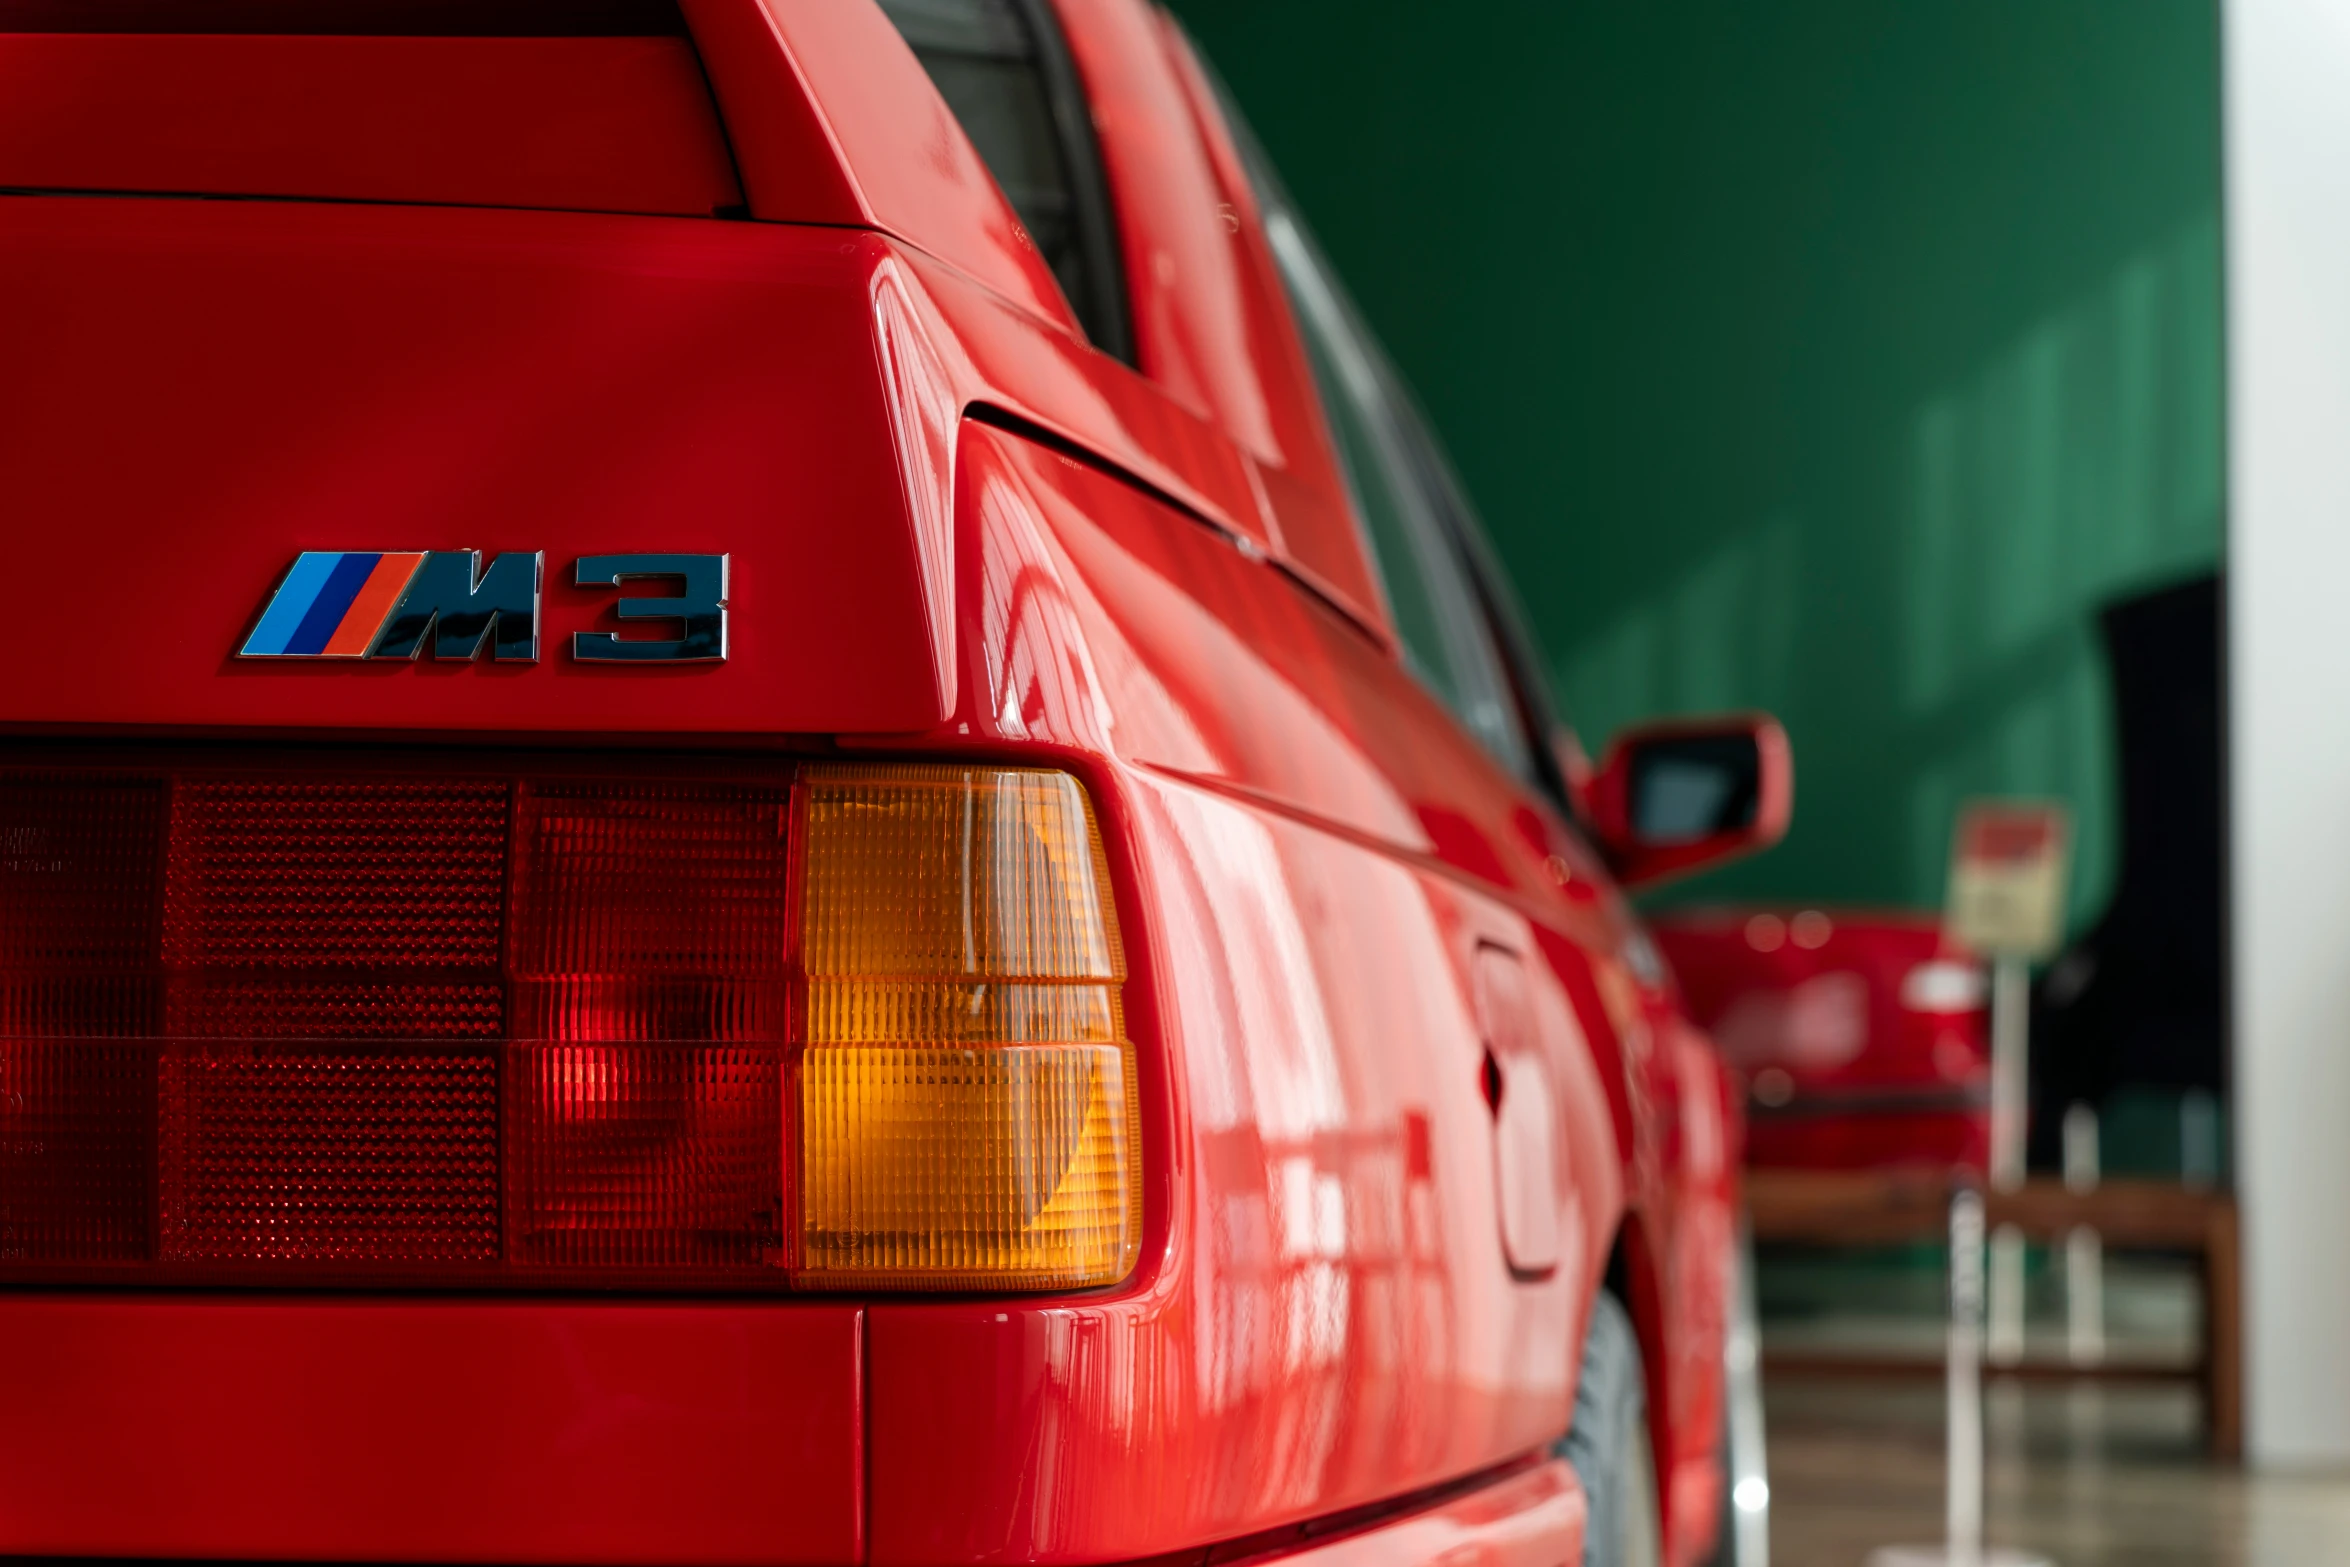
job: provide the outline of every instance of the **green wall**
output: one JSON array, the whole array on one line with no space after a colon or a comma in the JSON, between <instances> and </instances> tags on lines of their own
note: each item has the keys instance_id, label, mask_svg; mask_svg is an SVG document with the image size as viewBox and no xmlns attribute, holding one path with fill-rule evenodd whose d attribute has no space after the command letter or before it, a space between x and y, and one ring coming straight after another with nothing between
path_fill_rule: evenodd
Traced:
<instances>
[{"instance_id":1,"label":"green wall","mask_svg":"<svg viewBox=\"0 0 2350 1567\"><path fill-rule=\"evenodd\" d=\"M1785 847L1674 894L1938 903L1953 802L1975 792L2055 793L2081 813L2075 917L2101 908L2113 871L2112 745L2092 613L2107 596L2211 567L2222 548L2222 445L2216 22L2212 0L1479 0L1175 0L1175 9L1232 86L1304 210L1439 427L1531 609L1565 706L1589 742L1643 714L1758 705L1786 719L1798 754L1798 817Z\"/></svg>"}]
</instances>

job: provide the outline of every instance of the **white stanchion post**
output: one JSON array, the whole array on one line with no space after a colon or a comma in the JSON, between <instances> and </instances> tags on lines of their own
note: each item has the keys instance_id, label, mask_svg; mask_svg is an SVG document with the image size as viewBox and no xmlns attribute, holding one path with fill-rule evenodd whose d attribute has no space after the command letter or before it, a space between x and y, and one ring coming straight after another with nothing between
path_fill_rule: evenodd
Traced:
<instances>
[{"instance_id":1,"label":"white stanchion post","mask_svg":"<svg viewBox=\"0 0 2350 1567\"><path fill-rule=\"evenodd\" d=\"M2182 1184L2194 1190L2210 1190L2218 1184L2220 1171L2219 1110L2216 1098L2210 1091L2198 1088L2188 1090L2182 1097L2180 1105L2180 1167Z\"/></svg>"},{"instance_id":2,"label":"white stanchion post","mask_svg":"<svg viewBox=\"0 0 2350 1567\"><path fill-rule=\"evenodd\" d=\"M1989 1185L1997 1193L2015 1192L2025 1184L2028 1099L2029 963L2054 951L2061 940L2070 837L2069 812L2053 801L1983 800L1963 806L1954 833L1946 929L1952 937L1993 963ZM1946 1538L1938 1547L1885 1547L1870 1554L1868 1567L2050 1567L2043 1557L1985 1547L1984 1363L2013 1364L2024 1350L2024 1241L2020 1230L2006 1225L1991 1239L1988 1280L1985 1275L1985 1205L1982 1191L1963 1185L1951 1200L1947 1379Z\"/></svg>"},{"instance_id":3,"label":"white stanchion post","mask_svg":"<svg viewBox=\"0 0 2350 1567\"><path fill-rule=\"evenodd\" d=\"M1760 1376L1761 1347L1750 1230L1742 1214L1733 1264L1735 1277L1725 1349L1725 1460L1730 1472L1730 1516L1725 1522L1728 1549L1719 1557L1725 1567L1770 1567L1770 1487L1767 1474L1765 1414Z\"/></svg>"},{"instance_id":4,"label":"white stanchion post","mask_svg":"<svg viewBox=\"0 0 2350 1567\"><path fill-rule=\"evenodd\" d=\"M1999 956L1992 965L1990 1153L1989 1178L1994 1191L2017 1190L2025 1180L2029 1074L2028 1047L2029 1003L2029 963L2020 956Z\"/></svg>"},{"instance_id":5,"label":"white stanchion post","mask_svg":"<svg viewBox=\"0 0 2350 1567\"><path fill-rule=\"evenodd\" d=\"M1982 1194L1964 1186L1953 1196L1949 1227L1949 1319L1946 1344L1946 1502L1945 1541L1937 1546L1898 1546L1879 1548L1870 1554L1867 1567L2053 1567L2044 1557L1986 1546L1985 1457L1983 1388L1985 1281L1985 1220Z\"/></svg>"},{"instance_id":6,"label":"white stanchion post","mask_svg":"<svg viewBox=\"0 0 2350 1567\"><path fill-rule=\"evenodd\" d=\"M2101 1237L2093 1227L2082 1225L2071 1228L2066 1237L2067 1354L2071 1365L2090 1368L2103 1362L2105 1354ZM2101 1179L2100 1133L2097 1112L2089 1105L2077 1103L2067 1109L2063 1123L2064 1180L2068 1190L2080 1195L2095 1191Z\"/></svg>"},{"instance_id":7,"label":"white stanchion post","mask_svg":"<svg viewBox=\"0 0 2350 1567\"><path fill-rule=\"evenodd\" d=\"M2025 1355L2027 1248L2023 1232L2011 1225L2001 1225L1990 1236L1987 1327L1985 1337L1985 1357L1991 1365L2004 1368L2020 1365Z\"/></svg>"},{"instance_id":8,"label":"white stanchion post","mask_svg":"<svg viewBox=\"0 0 2350 1567\"><path fill-rule=\"evenodd\" d=\"M2002 955L1993 963L1989 1177L1993 1190L2011 1193L2025 1183L2029 1084L2029 967L2026 958ZM2006 1366L2021 1362L2025 1348L2025 1242L2020 1230L2002 1225L1991 1239L1987 1352L1992 1365Z\"/></svg>"},{"instance_id":9,"label":"white stanchion post","mask_svg":"<svg viewBox=\"0 0 2350 1567\"><path fill-rule=\"evenodd\" d=\"M1953 1198L1950 1221L1949 1310L1946 1375L1946 1542L1948 1567L1981 1567L1984 1523L1982 1357L1984 1210L1980 1193L1964 1187Z\"/></svg>"}]
</instances>

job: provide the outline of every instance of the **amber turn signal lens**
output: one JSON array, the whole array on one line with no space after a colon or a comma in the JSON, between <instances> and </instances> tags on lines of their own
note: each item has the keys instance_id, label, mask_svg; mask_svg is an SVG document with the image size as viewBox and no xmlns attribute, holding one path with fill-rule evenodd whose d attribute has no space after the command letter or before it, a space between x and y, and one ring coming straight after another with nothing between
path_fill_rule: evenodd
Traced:
<instances>
[{"instance_id":1,"label":"amber turn signal lens","mask_svg":"<svg viewBox=\"0 0 2350 1567\"><path fill-rule=\"evenodd\" d=\"M798 1098L802 1225L799 1281L810 1288L1057 1289L1112 1284L1131 1270L1140 1244L1140 1168L1134 1064L1120 1009L1125 968L1099 832L1082 786L1057 771L965 767L818 766L803 773L802 914L805 1029Z\"/></svg>"}]
</instances>

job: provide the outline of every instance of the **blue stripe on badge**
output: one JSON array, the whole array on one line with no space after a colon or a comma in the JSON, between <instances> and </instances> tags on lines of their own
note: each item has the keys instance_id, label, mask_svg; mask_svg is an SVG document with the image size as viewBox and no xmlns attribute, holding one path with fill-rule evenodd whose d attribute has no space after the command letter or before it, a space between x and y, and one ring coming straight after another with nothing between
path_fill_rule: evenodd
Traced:
<instances>
[{"instance_id":1,"label":"blue stripe on badge","mask_svg":"<svg viewBox=\"0 0 2350 1567\"><path fill-rule=\"evenodd\" d=\"M285 656L320 657L381 557L380 553L342 553L284 648Z\"/></svg>"},{"instance_id":2,"label":"blue stripe on badge","mask_svg":"<svg viewBox=\"0 0 2350 1567\"><path fill-rule=\"evenodd\" d=\"M343 552L301 552L274 595L240 652L240 656L283 656L330 577L345 557Z\"/></svg>"}]
</instances>

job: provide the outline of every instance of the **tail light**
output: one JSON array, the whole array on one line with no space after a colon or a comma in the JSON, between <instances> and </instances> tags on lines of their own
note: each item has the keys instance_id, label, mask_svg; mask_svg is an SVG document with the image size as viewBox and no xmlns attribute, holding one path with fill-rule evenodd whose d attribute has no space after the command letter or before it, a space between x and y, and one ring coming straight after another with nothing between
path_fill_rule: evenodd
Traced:
<instances>
[{"instance_id":1,"label":"tail light","mask_svg":"<svg viewBox=\"0 0 2350 1567\"><path fill-rule=\"evenodd\" d=\"M1132 1270L1141 1228L1135 1069L1120 1010L1125 967L1099 834L1086 792L1067 774L1020 768L826 766L680 782L560 773L361 777L300 771L0 772L0 1278L136 1282L1031 1290L1110 1284Z\"/></svg>"},{"instance_id":2,"label":"tail light","mask_svg":"<svg viewBox=\"0 0 2350 1567\"><path fill-rule=\"evenodd\" d=\"M806 1045L801 1064L804 1280L815 1287L1048 1287L1123 1276L1135 1245L1134 1073L1118 1004L1124 973L1100 842L1082 790L1063 773L840 768L812 774L804 798Z\"/></svg>"}]
</instances>

